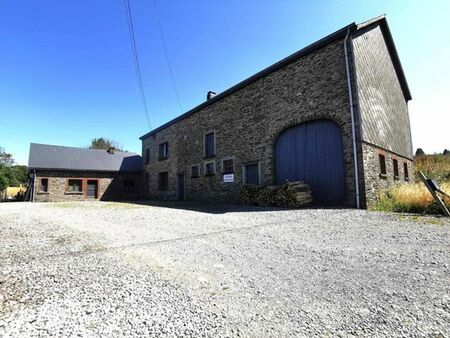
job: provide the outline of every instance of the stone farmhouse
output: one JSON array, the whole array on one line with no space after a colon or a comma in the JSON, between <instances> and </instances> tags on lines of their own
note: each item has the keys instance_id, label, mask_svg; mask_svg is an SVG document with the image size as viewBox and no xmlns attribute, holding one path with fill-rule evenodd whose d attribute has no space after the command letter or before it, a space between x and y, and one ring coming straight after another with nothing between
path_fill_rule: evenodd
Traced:
<instances>
[{"instance_id":1,"label":"stone farmhouse","mask_svg":"<svg viewBox=\"0 0 450 338\"><path fill-rule=\"evenodd\" d=\"M29 199L36 202L59 201L104 200L128 200L142 197L142 161L141 156L133 153L115 151L114 149L102 150L48 145L31 143L30 148L28 169L31 177L31 182L29 192Z\"/></svg>"},{"instance_id":2,"label":"stone farmhouse","mask_svg":"<svg viewBox=\"0 0 450 338\"><path fill-rule=\"evenodd\" d=\"M142 136L145 193L152 198L177 200L237 201L244 185L271 185L291 181L303 180L310 185L314 199L318 205L331 206L365 207L375 200L379 189L398 182L408 182L413 168L413 155L407 103L411 96L386 18L382 16L360 24L353 23L304 48L219 94L209 93L205 102L176 118Z\"/></svg>"}]
</instances>

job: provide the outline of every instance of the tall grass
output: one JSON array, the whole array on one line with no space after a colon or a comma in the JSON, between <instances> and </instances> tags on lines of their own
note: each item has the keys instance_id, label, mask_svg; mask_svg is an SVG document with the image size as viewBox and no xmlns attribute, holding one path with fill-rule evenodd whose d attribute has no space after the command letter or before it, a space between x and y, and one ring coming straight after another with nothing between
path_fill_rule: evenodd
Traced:
<instances>
[{"instance_id":1,"label":"tall grass","mask_svg":"<svg viewBox=\"0 0 450 338\"><path fill-rule=\"evenodd\" d=\"M450 194L450 156L436 154L434 155L424 155L416 157L415 162L415 174L417 183L411 184L403 184L394 186L384 191L380 192L379 200L372 208L373 210L386 211L416 213L428 213L433 214L440 213L440 210L429 191L421 181L418 175L419 171L423 172L427 178L431 178L439 182L441 189L448 194ZM444 202L449 209L450 207L450 198L444 198Z\"/></svg>"},{"instance_id":2,"label":"tall grass","mask_svg":"<svg viewBox=\"0 0 450 338\"><path fill-rule=\"evenodd\" d=\"M414 213L428 213L433 214L440 213L440 210L429 191L422 182L418 183L397 185L381 193L378 203L373 208L372 210ZM444 182L440 187L445 193L450 194L450 182ZM445 197L444 202L449 209L450 207L450 199L446 198Z\"/></svg>"},{"instance_id":3,"label":"tall grass","mask_svg":"<svg viewBox=\"0 0 450 338\"><path fill-rule=\"evenodd\" d=\"M432 178L442 183L445 182L450 182L450 156L438 154L432 155L425 155L419 156L415 158L415 169L417 174L420 170L424 173L426 177ZM416 178L420 179L419 177Z\"/></svg>"}]
</instances>

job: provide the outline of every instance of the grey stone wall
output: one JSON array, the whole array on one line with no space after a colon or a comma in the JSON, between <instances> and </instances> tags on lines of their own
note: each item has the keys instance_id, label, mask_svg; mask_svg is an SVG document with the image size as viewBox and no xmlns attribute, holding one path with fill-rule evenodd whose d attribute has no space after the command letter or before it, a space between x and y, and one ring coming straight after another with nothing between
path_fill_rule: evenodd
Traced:
<instances>
[{"instance_id":1,"label":"grey stone wall","mask_svg":"<svg viewBox=\"0 0 450 338\"><path fill-rule=\"evenodd\" d=\"M367 143L363 141L362 145L364 162L365 196L368 208L369 207L373 206L379 198L381 192L390 187L397 184L402 184L414 182L414 163L410 159L391 152ZM379 153L385 155L386 161L386 169L387 173L385 178L380 175ZM394 179L393 159L397 159L399 166L399 175L398 179ZM407 182L405 179L403 163L407 163L408 167L409 179Z\"/></svg>"},{"instance_id":2,"label":"grey stone wall","mask_svg":"<svg viewBox=\"0 0 450 338\"><path fill-rule=\"evenodd\" d=\"M87 194L87 180L98 180L98 196L97 200L116 200L135 199L141 197L143 193L142 189L143 185L142 178L142 173L132 174L93 172L78 172L56 171L36 171L36 183L35 202L42 202L77 201L82 201L88 199ZM67 191L67 179L83 179L83 193L73 193ZM42 192L40 188L40 178L48 178L48 192ZM124 189L123 182L129 179L135 181L134 189Z\"/></svg>"},{"instance_id":3,"label":"grey stone wall","mask_svg":"<svg viewBox=\"0 0 450 338\"><path fill-rule=\"evenodd\" d=\"M151 197L162 199L177 199L177 174L186 174L186 199L237 201L242 185L243 164L258 161L260 165L262 183L273 184L275 180L275 161L274 144L279 134L288 127L310 120L324 118L332 119L341 127L343 139L343 152L346 176L347 206L353 206L355 202L355 188L348 92L346 78L343 39L332 43L285 66L259 79L254 82L143 140L143 155L146 148L150 148L150 163L144 166L148 177L147 189ZM216 131L216 157L207 160L203 158L203 133L212 130ZM235 161L235 183L222 183L221 167L222 159L232 157ZM157 186L158 172L169 172L169 188L165 191L158 191ZM169 159L158 162L158 144L169 141ZM204 177L204 164L212 159L216 166L216 176ZM190 166L200 164L200 178L190 178Z\"/></svg>"},{"instance_id":4,"label":"grey stone wall","mask_svg":"<svg viewBox=\"0 0 450 338\"><path fill-rule=\"evenodd\" d=\"M408 107L382 32L379 26L371 26L363 30L352 40L355 59L356 73L358 87L359 107L361 116L362 134L362 140L409 158L413 158Z\"/></svg>"}]
</instances>

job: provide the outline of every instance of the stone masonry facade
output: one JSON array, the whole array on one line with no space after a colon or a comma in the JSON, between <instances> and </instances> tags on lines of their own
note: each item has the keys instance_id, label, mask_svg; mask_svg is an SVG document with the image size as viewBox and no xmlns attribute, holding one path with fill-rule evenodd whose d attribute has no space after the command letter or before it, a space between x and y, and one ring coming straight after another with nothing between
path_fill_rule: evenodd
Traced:
<instances>
[{"instance_id":1,"label":"stone masonry facade","mask_svg":"<svg viewBox=\"0 0 450 338\"><path fill-rule=\"evenodd\" d=\"M36 173L36 188L34 200L38 202L82 201L87 200L131 200L141 198L143 194L142 189L143 185L141 173L124 173L110 172L76 171L50 171L38 170ZM73 179L82 180L82 192L70 192L67 188L69 179ZM97 198L88 198L87 191L87 180L92 181L97 181L98 189L97 194ZM41 179L48 179L48 187L47 192L43 192L41 186ZM126 181L134 181L133 186L124 186Z\"/></svg>"},{"instance_id":2,"label":"stone masonry facade","mask_svg":"<svg viewBox=\"0 0 450 338\"><path fill-rule=\"evenodd\" d=\"M381 193L391 186L399 184L404 184L414 182L414 164L411 159L398 155L386 150L367 143L363 143L363 149L365 181L365 190L367 203L367 207L371 207L378 199ZM380 161L379 156L380 154L385 156L386 170L386 174L382 175L380 168ZM397 160L398 165L399 175L397 176L394 175L393 160ZM405 162L407 167L406 172L404 166Z\"/></svg>"},{"instance_id":3,"label":"stone masonry facade","mask_svg":"<svg viewBox=\"0 0 450 338\"><path fill-rule=\"evenodd\" d=\"M178 199L178 175L185 175L185 200L236 202L244 185L244 165L258 162L260 184L271 185L276 183L275 143L279 135L288 128L306 122L321 119L333 120L341 129L346 192L345 207L356 207L355 164L353 150L351 114L344 46L345 40L348 47L349 73L353 99L357 164L359 181L360 205L365 208L375 202L381 189L397 183L410 182L413 178L412 146L407 105L408 96L404 93L392 60L392 55L379 24L375 23L356 30L347 41L344 34L302 56L271 70L208 104L201 105L192 112L142 137L142 152L144 160L145 194L151 198L169 200ZM235 182L225 183L222 176L223 162L233 158ZM215 156L205 159L205 134L214 131L215 143ZM385 153L387 174L380 176L379 152ZM159 146L166 141L168 145L168 159L159 160ZM168 185L162 189L158 184L159 173L167 173ZM392 159L398 159L400 173L399 177L393 178ZM207 163L214 163L215 175L205 175ZM403 163L407 163L409 180L402 179ZM191 177L191 166L199 166L199 177ZM148 150L150 159L145 161Z\"/></svg>"},{"instance_id":4,"label":"stone masonry facade","mask_svg":"<svg viewBox=\"0 0 450 338\"><path fill-rule=\"evenodd\" d=\"M259 163L262 184L270 185L275 183L274 162L274 144L279 134L288 127L316 119L331 119L339 125L342 133L346 188L346 206L355 206L355 178L352 150L352 134L344 55L344 40L340 39L265 76L195 113L142 140L144 157L147 148L150 152L150 160L148 164L144 164L148 193L151 197L161 199L177 199L177 174L184 174L186 178L186 199L210 201L237 201L243 185L243 164L255 162ZM204 134L214 130L216 139L216 155L208 160L204 158ZM222 183L222 161L233 157L235 179L234 183ZM158 161L158 145L168 141L169 155L168 160ZM158 176L159 172L168 172L168 189L158 191ZM204 176L205 164L213 161L217 173L212 176ZM200 174L198 178L190 178L190 168L194 165L200 165Z\"/></svg>"},{"instance_id":5,"label":"stone masonry facade","mask_svg":"<svg viewBox=\"0 0 450 338\"><path fill-rule=\"evenodd\" d=\"M377 200L380 194L392 185L414 181L414 168L408 108L406 100L382 31L379 25L371 25L362 30L352 40L354 55L358 103L361 121L362 151L364 167L364 183L365 197L368 208ZM385 155L387 175L380 174L379 154ZM398 160L400 174L398 178L394 178L393 165L393 158ZM407 163L409 178L405 181L403 163Z\"/></svg>"}]
</instances>

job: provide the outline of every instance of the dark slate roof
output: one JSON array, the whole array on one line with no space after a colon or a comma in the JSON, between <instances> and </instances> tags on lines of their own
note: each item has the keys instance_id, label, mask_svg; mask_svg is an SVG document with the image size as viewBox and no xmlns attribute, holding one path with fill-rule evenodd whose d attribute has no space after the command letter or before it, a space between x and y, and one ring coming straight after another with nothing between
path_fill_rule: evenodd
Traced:
<instances>
[{"instance_id":1,"label":"dark slate roof","mask_svg":"<svg viewBox=\"0 0 450 338\"><path fill-rule=\"evenodd\" d=\"M388 46L395 69L399 78L404 95L405 100L410 100L411 96L401 64L384 14L361 24L352 23L321 39L274 64L233 86L223 92L216 95L212 98L204 102L190 110L140 137L141 141L142 140L158 132L216 102L238 90L282 67L314 51L327 45L336 40L344 38L348 31L354 33L367 27L374 24L380 24Z\"/></svg>"},{"instance_id":2,"label":"dark slate roof","mask_svg":"<svg viewBox=\"0 0 450 338\"><path fill-rule=\"evenodd\" d=\"M32 169L67 170L72 171L92 171L115 172L138 172L143 169L142 158L137 154L129 152L120 152L116 151L112 155L105 150L91 149L31 143L29 156L28 167Z\"/></svg>"}]
</instances>

